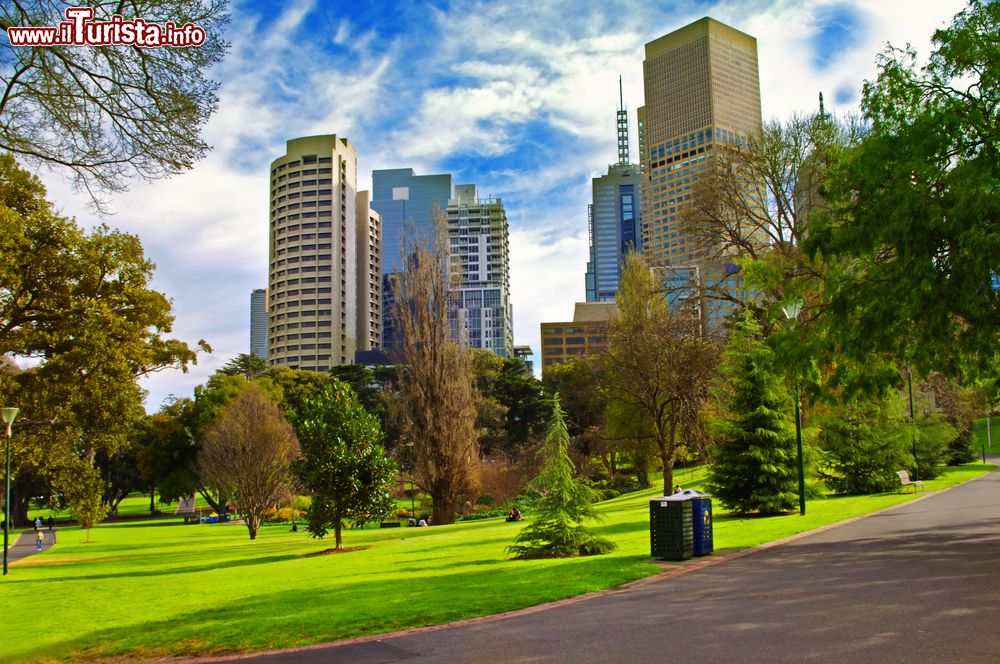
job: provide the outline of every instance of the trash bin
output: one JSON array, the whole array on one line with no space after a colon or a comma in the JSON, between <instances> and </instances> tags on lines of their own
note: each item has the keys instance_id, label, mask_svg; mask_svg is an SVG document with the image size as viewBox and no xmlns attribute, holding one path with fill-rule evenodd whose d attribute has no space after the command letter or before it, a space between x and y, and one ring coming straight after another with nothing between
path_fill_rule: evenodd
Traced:
<instances>
[{"instance_id":1,"label":"trash bin","mask_svg":"<svg viewBox=\"0 0 1000 664\"><path fill-rule=\"evenodd\" d=\"M696 495L689 500L692 506L693 546L693 552L696 557L710 554L714 551L712 516L712 502L709 495L693 491Z\"/></svg>"},{"instance_id":2,"label":"trash bin","mask_svg":"<svg viewBox=\"0 0 1000 664\"><path fill-rule=\"evenodd\" d=\"M650 536L652 557L671 560L685 560L691 558L693 553L692 503L689 496L677 495L656 497L650 500Z\"/></svg>"}]
</instances>

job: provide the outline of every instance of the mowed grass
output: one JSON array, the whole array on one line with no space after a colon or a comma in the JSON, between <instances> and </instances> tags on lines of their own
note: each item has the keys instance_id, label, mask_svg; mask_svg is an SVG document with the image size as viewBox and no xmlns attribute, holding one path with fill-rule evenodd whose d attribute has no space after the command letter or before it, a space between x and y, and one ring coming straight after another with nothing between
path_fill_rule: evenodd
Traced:
<instances>
[{"instance_id":1,"label":"mowed grass","mask_svg":"<svg viewBox=\"0 0 1000 664\"><path fill-rule=\"evenodd\" d=\"M507 561L504 550L524 524L509 524L500 519L466 522L444 527L346 530L343 537L351 552L321 555L333 542L290 532L287 525L266 526L253 543L242 524L182 525L179 518L109 523L93 529L89 545L81 529L60 529L58 546L12 565L11 574L0 582L0 611L4 621L0 661L35 661L125 657L135 659L175 655L242 652L291 647L492 614L620 585L681 563L654 562L649 559L648 500L662 492L652 488L604 502L598 508L606 518L594 528L620 545L612 555L585 558L535 561ZM807 515L744 519L715 514L715 544L717 552L750 547L913 499L902 493L809 501ZM927 483L930 492L993 470L993 465L969 464ZM703 472L688 471L677 478L686 487L699 487Z\"/></svg>"}]
</instances>

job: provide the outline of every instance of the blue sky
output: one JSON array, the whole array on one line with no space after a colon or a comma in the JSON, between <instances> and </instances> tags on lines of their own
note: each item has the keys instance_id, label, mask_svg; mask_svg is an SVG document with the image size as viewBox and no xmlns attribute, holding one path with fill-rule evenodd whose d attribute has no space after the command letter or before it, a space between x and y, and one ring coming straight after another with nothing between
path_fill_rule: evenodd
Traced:
<instances>
[{"instance_id":1,"label":"blue sky","mask_svg":"<svg viewBox=\"0 0 1000 664\"><path fill-rule=\"evenodd\" d=\"M227 34L233 49L213 74L221 83L220 108L204 131L215 150L189 173L159 183L135 183L131 190L114 198L110 225L138 234L158 267L153 285L173 299L176 320L173 335L188 342L205 339L216 349L187 374L166 371L146 380L148 410L155 410L167 395L189 396L193 387L238 353L249 352L249 291L266 285L268 165L284 152L284 141L298 136L333 133L349 138L359 152L359 189L370 189L372 169L413 167L419 174L452 172L458 182L475 182L482 193L503 198L510 223L515 342L539 349L539 322L570 319L574 302L583 300L590 181L617 159L615 122L620 74L634 139L635 109L643 103L642 66L644 44L703 16L711 16L758 38L763 117L780 119L817 110L817 93L824 91L828 109L844 114L855 109L863 80L874 76L875 57L888 41L898 46L910 43L926 56L932 31L946 24L965 4L958 0L903 0L819 2L778 0L644 2L600 1L390 2L301 0L258 2L237 0ZM57 172L42 172L53 200L87 226L97 223L82 197L73 193Z\"/></svg>"}]
</instances>

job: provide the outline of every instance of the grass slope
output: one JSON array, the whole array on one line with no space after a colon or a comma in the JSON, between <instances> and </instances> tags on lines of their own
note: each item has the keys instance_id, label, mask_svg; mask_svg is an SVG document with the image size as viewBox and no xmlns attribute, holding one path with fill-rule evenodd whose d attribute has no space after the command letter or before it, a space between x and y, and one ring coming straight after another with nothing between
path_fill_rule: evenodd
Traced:
<instances>
[{"instance_id":1,"label":"grass slope","mask_svg":"<svg viewBox=\"0 0 1000 664\"><path fill-rule=\"evenodd\" d=\"M251 651L296 646L492 614L611 587L655 573L670 562L654 564L649 560L648 500L660 492L654 489L618 497L598 506L605 518L595 529L618 543L620 549L607 556L559 560L507 561L504 550L521 526L496 519L458 523L448 527L348 530L344 546L365 548L346 553L314 555L331 545L288 530L288 526L265 526L254 543L241 524L181 525L179 519L109 523L92 530L90 545L80 529L60 529L58 546L11 566L11 574L0 582L0 609L5 620L0 661L160 656ZM913 499L904 493L810 501L807 515L749 519L715 515L716 551L745 548ZM970 463L926 484L931 492L986 472L994 466ZM699 487L702 473L689 471L678 479L686 487Z\"/></svg>"}]
</instances>

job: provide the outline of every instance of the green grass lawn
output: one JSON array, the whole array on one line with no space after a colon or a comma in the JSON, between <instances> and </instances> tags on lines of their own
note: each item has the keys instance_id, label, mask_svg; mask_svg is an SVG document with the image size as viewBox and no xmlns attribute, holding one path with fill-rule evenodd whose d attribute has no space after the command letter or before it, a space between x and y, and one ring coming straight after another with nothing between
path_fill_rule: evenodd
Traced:
<instances>
[{"instance_id":1,"label":"green grass lawn","mask_svg":"<svg viewBox=\"0 0 1000 664\"><path fill-rule=\"evenodd\" d=\"M598 505L605 518L595 529L619 544L618 551L602 557L510 562L503 551L522 525L505 523L501 518L466 522L444 527L347 530L344 544L360 550L319 556L332 542L314 540L304 533L290 533L287 525L265 526L253 543L242 524L182 525L178 518L108 523L93 529L89 545L79 528L59 530L59 546L11 565L11 574L0 582L0 609L4 622L0 661L160 656L249 651L296 646L501 612L619 585L680 563L652 563L649 558L648 501L661 492L653 489L621 496ZM715 514L715 550L741 549L907 501L913 495L881 494L874 496L810 500L807 515L744 519ZM993 465L969 464L926 483L930 492L987 472ZM703 473L688 470L676 479L686 487L698 488Z\"/></svg>"},{"instance_id":2,"label":"green grass lawn","mask_svg":"<svg viewBox=\"0 0 1000 664\"><path fill-rule=\"evenodd\" d=\"M1000 419L991 416L990 423L990 435L987 434L987 421L985 417L974 421L972 429L973 438L971 442L971 447L974 453L978 455L985 449L987 455L1000 453Z\"/></svg>"}]
</instances>

